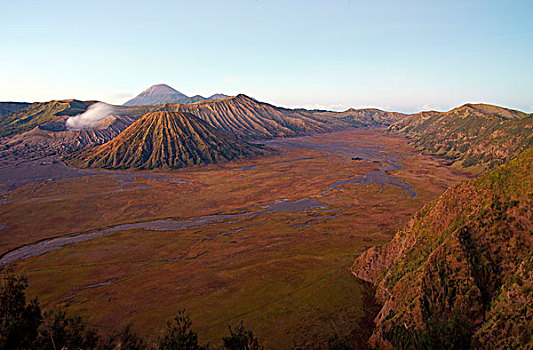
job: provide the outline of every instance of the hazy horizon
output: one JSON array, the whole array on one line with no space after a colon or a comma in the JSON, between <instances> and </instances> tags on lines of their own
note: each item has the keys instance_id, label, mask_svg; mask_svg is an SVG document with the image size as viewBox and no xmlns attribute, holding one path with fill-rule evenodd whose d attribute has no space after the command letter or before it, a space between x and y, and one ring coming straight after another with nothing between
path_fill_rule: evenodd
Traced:
<instances>
[{"instance_id":1,"label":"hazy horizon","mask_svg":"<svg viewBox=\"0 0 533 350\"><path fill-rule=\"evenodd\" d=\"M370 107L411 113L429 109L447 110L465 103L488 103L533 113L533 68L530 62L533 52L533 4L523 1L504 2L454 1L426 3L411 1L398 4L386 1L378 4L356 1L319 2L240 1L222 2L159 1L155 3L117 1L110 3L102 1L74 3L63 1L45 2L22 1L3 4L1 29L4 54L0 58L0 101L19 101L30 102L72 98L122 104L153 84L165 83L187 95L209 96L215 93L231 95L243 93L262 101L285 107L339 110Z\"/></svg>"}]
</instances>

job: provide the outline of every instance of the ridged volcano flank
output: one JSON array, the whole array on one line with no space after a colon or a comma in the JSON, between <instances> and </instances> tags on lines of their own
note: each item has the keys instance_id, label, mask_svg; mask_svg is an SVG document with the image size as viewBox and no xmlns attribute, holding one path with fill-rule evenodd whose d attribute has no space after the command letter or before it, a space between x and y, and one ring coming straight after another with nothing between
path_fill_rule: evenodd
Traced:
<instances>
[{"instance_id":1,"label":"ridged volcano flank","mask_svg":"<svg viewBox=\"0 0 533 350\"><path fill-rule=\"evenodd\" d=\"M164 112L153 112L145 115L112 140L103 145L79 152L67 158L71 164L81 167L99 167L113 169L135 168L140 169L165 168L179 168L191 165L215 163L228 160L261 154L262 150L212 127L205 122L188 113Z\"/></svg>"},{"instance_id":2,"label":"ridged volcano flank","mask_svg":"<svg viewBox=\"0 0 533 350\"><path fill-rule=\"evenodd\" d=\"M173 104L161 105L162 109L189 113L193 114L217 128L246 139L268 139L274 137L292 137L339 130L348 126L347 124L335 119L314 115L308 111L302 110L294 110L282 108L258 101L245 95L240 94L236 96L217 100L203 101L191 104Z\"/></svg>"}]
</instances>

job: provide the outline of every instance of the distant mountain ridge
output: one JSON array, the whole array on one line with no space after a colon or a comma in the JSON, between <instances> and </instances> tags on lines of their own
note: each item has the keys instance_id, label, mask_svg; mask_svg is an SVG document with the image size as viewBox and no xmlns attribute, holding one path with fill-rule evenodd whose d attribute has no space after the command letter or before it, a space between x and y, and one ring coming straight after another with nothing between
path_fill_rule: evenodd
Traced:
<instances>
[{"instance_id":1,"label":"distant mountain ridge","mask_svg":"<svg viewBox=\"0 0 533 350\"><path fill-rule=\"evenodd\" d=\"M357 109L351 108L343 112L321 111L310 111L315 115L317 115L337 118L359 127L364 126L388 126L404 118L409 115L398 112L391 112L373 108Z\"/></svg>"},{"instance_id":2,"label":"distant mountain ridge","mask_svg":"<svg viewBox=\"0 0 533 350\"><path fill-rule=\"evenodd\" d=\"M2 117L8 114L18 111L27 107L31 104L30 103L22 102L0 102L0 117Z\"/></svg>"},{"instance_id":3,"label":"distant mountain ridge","mask_svg":"<svg viewBox=\"0 0 533 350\"><path fill-rule=\"evenodd\" d=\"M225 98L226 97L230 97L223 94L215 94L207 98L197 95L189 97L182 93L165 84L156 84L143 91L142 93L123 104L125 106L150 105L155 105L167 103L177 103L186 104L193 103L205 100Z\"/></svg>"},{"instance_id":4,"label":"distant mountain ridge","mask_svg":"<svg viewBox=\"0 0 533 350\"><path fill-rule=\"evenodd\" d=\"M341 130L352 127L388 125L399 117L393 112L385 112L377 110L349 110L344 112L314 111L277 107L241 94L233 97L201 101L190 104L168 104L129 106L113 106L113 114L97 123L97 127L83 130L68 130L66 123L68 117L84 112L97 101L84 101L71 100L34 103L14 113L10 113L0 120L0 129L6 137L0 138L0 159L36 159L47 156L64 156L84 148L102 144L112 139L146 113L158 111L181 112L190 113L205 121L210 125L242 139L251 141L269 139L275 137L293 137Z\"/></svg>"},{"instance_id":5,"label":"distant mountain ridge","mask_svg":"<svg viewBox=\"0 0 533 350\"><path fill-rule=\"evenodd\" d=\"M265 152L258 146L247 143L211 126L202 120L188 113L161 111L148 113L131 125L119 135L103 145L83 150L66 158L70 164L83 168L96 167L111 169L130 169L179 168L192 165L210 164L263 154Z\"/></svg>"},{"instance_id":6,"label":"distant mountain ridge","mask_svg":"<svg viewBox=\"0 0 533 350\"><path fill-rule=\"evenodd\" d=\"M406 135L420 149L448 159L450 164L480 173L504 162L533 144L533 115L489 105L465 105L447 112L424 112L412 115L375 109L349 109L343 112L283 108L259 101L242 94L235 96L184 104L176 103L166 103L154 105L124 106L113 106L114 114L97 123L99 127L89 130L68 130L65 124L68 117L84 112L97 101L65 100L31 104L8 114L0 119L0 157L10 156L22 159L34 159L38 156L53 155L62 156L86 147L102 144L112 139L146 113L160 111L189 113L203 120L213 127L246 141L264 140L276 137L293 137L344 130L351 127L388 126L390 131ZM166 92L175 93L171 87L161 87Z\"/></svg>"},{"instance_id":7,"label":"distant mountain ridge","mask_svg":"<svg viewBox=\"0 0 533 350\"><path fill-rule=\"evenodd\" d=\"M440 112L432 111L419 113L407 116L389 127L389 130L403 134L410 138L413 144L423 150L435 155L449 159L449 164L478 173L494 168L511 159L527 148L533 146L533 115L511 109L485 104L466 104L446 112Z\"/></svg>"}]
</instances>

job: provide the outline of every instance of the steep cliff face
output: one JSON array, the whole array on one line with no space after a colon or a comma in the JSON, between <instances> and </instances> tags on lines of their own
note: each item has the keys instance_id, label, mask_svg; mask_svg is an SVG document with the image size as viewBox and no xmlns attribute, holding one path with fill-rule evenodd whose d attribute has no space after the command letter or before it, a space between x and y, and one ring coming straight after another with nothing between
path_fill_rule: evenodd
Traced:
<instances>
[{"instance_id":1,"label":"steep cliff face","mask_svg":"<svg viewBox=\"0 0 533 350\"><path fill-rule=\"evenodd\" d=\"M446 112L424 112L408 116L394 124L390 126L389 130L401 133L410 138L414 144L423 150L448 159L450 164L479 173L496 167L515 157L524 150L533 146L533 115L496 106L481 104L468 104Z\"/></svg>"},{"instance_id":2,"label":"steep cliff face","mask_svg":"<svg viewBox=\"0 0 533 350\"><path fill-rule=\"evenodd\" d=\"M70 164L80 167L99 167L113 169L125 169L129 168L142 169L165 168L180 168L185 166L214 163L262 154L263 150L257 146L249 144L212 127L203 121L188 113L162 112L152 112L146 114L113 139L103 145L87 149L67 157L66 159Z\"/></svg>"},{"instance_id":3,"label":"steep cliff face","mask_svg":"<svg viewBox=\"0 0 533 350\"><path fill-rule=\"evenodd\" d=\"M377 299L383 306L376 320L377 327L371 339L373 343L382 346L393 344L397 348L446 346L450 348L519 348L525 345L532 346L533 296L533 149L528 149L512 161L478 178L449 189L440 198L425 206L388 244L368 250L357 259L352 268L354 275L375 285Z\"/></svg>"}]
</instances>

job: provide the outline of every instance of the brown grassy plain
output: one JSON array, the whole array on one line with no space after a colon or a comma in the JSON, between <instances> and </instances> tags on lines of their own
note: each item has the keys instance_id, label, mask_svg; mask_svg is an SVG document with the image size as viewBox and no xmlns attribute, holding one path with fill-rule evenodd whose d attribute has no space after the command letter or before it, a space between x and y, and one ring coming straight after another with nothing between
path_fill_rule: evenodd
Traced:
<instances>
[{"instance_id":1,"label":"brown grassy plain","mask_svg":"<svg viewBox=\"0 0 533 350\"><path fill-rule=\"evenodd\" d=\"M3 224L1 252L45 238L92 230L129 222L147 221L162 218L192 218L210 214L249 213L251 214L182 231L162 231L130 230L70 246L19 262L15 268L26 271L30 283L29 294L37 295L46 307L63 306L86 317L90 323L104 329L116 329L131 321L142 334L154 334L181 308L187 309L202 340L216 344L229 325L242 321L255 331L267 348L284 349L293 346L307 347L325 341L333 332L350 333L361 315L361 285L348 271L355 258L367 247L385 242L423 205L468 176L428 156L420 155L402 137L389 135L379 128L332 133L305 138L306 143L340 143L381 146L387 154L403 156L403 168L390 174L412 185L417 195L411 199L396 186L360 185L352 184L329 190L329 184L377 170L381 165L370 161L353 160L340 153L296 148L280 149L280 154L260 159L166 172L136 172L134 182L129 183L113 172L79 178L26 186L6 194L0 213L0 220ZM266 202L287 199L316 198L329 208L269 213L259 211ZM162 178L145 177L146 174L161 174Z\"/></svg>"}]
</instances>

